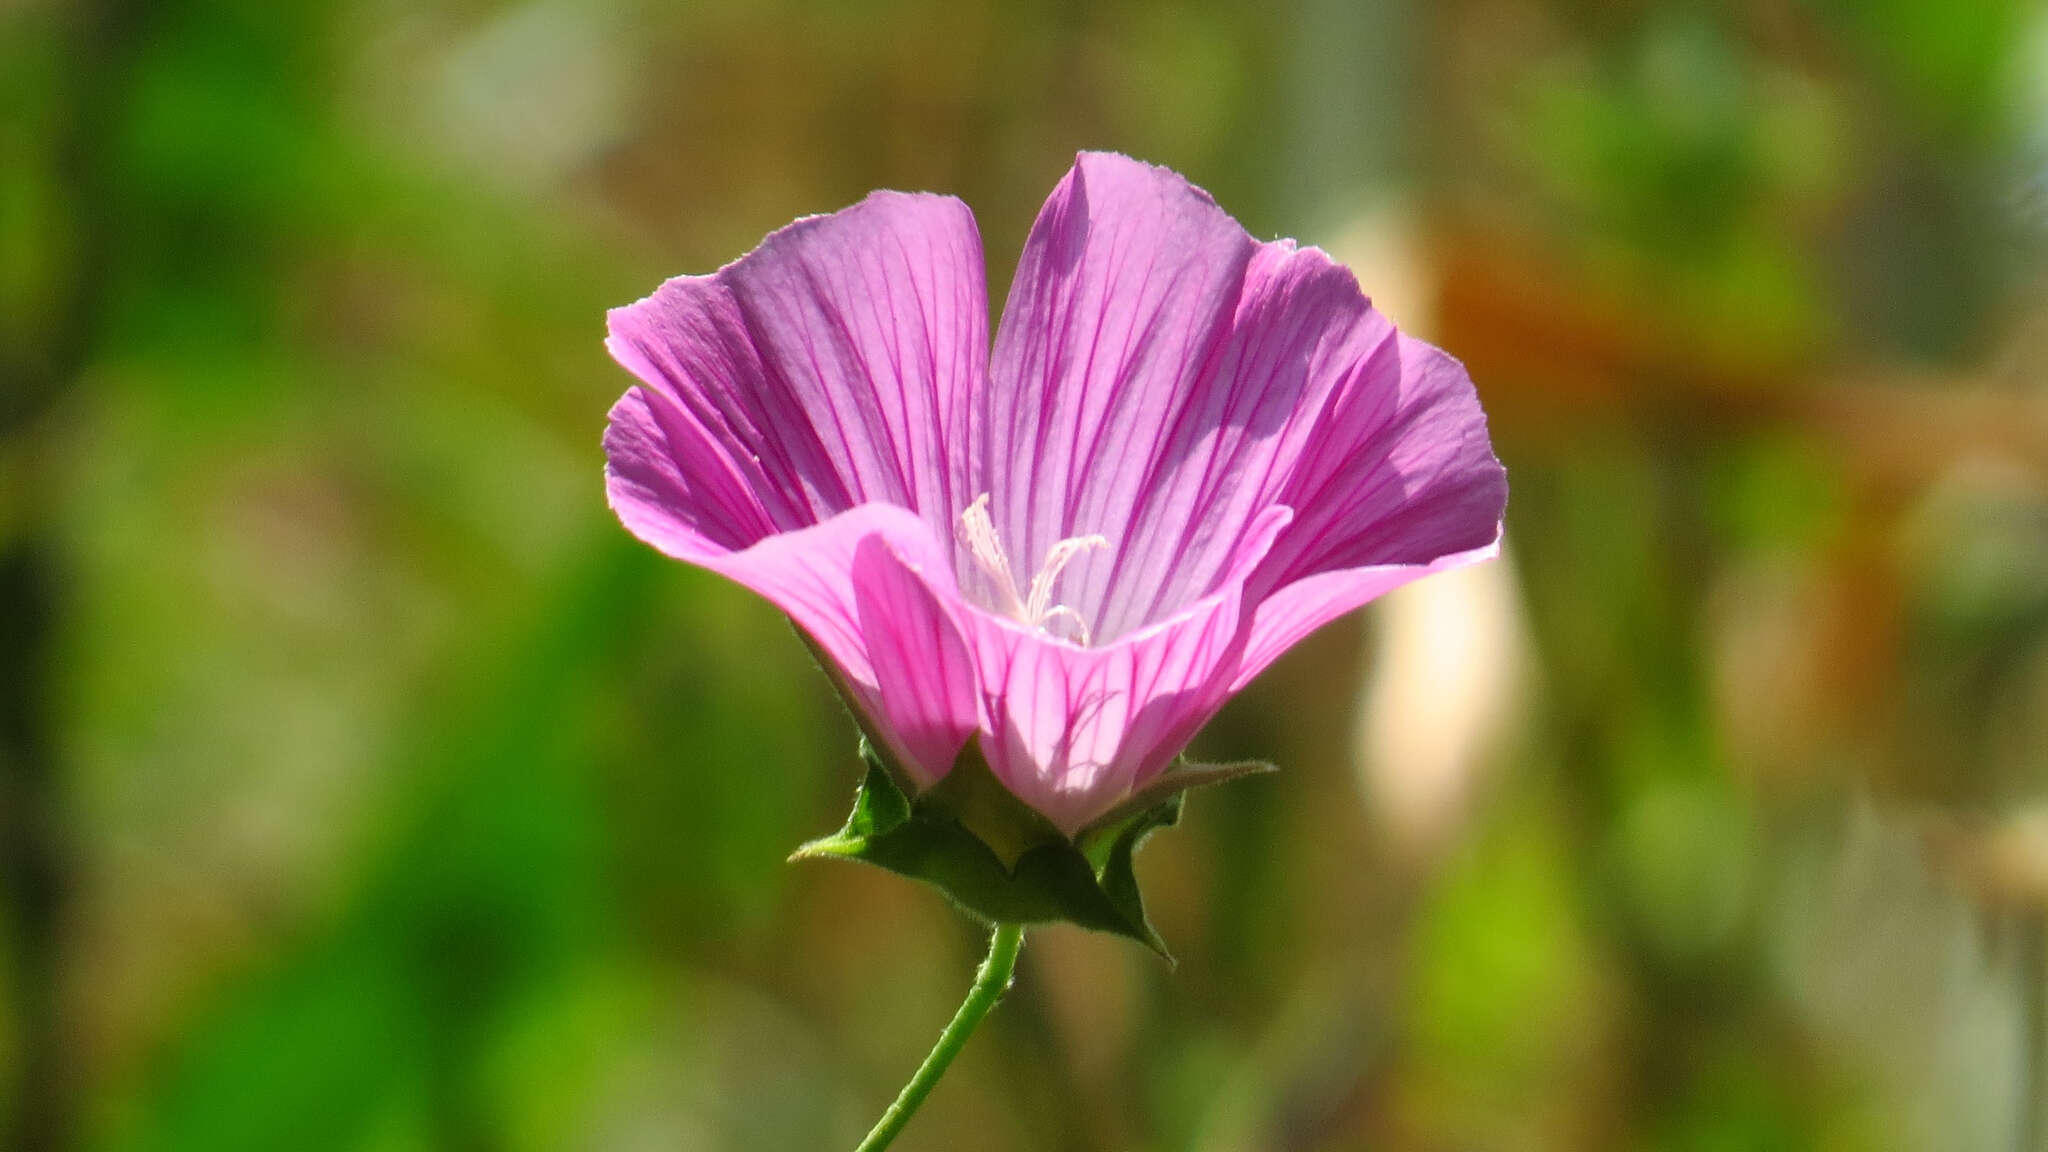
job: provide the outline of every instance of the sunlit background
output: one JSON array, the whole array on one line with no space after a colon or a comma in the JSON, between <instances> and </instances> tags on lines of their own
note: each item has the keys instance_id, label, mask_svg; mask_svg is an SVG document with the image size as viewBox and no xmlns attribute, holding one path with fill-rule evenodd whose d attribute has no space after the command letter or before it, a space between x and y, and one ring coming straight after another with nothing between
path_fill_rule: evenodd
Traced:
<instances>
[{"instance_id":1,"label":"sunlit background","mask_svg":"<svg viewBox=\"0 0 2048 1152\"><path fill-rule=\"evenodd\" d=\"M603 313L675 273L715 269L780 224L890 186L957 193L978 213L999 302L1032 214L1079 147L1119 149L1182 170L1262 237L1292 235L1338 254L1392 317L1468 361L1512 481L1506 559L1404 591L1304 644L1212 724L1198 752L1275 759L1285 772L1207 793L1138 862L1178 970L1123 941L1058 927L1031 936L1017 987L897 1147L932 1150L2008 1150L2048 1143L2048 106L2048 14L2021 0L1291 0L366 1L0 0L0 1148L124 1152L713 1152L849 1149L920 1057L967 982L982 935L929 890L853 865L783 863L794 844L836 826L857 777L850 726L788 625L761 602L636 544L604 509L599 431L627 378L602 352Z\"/></svg>"}]
</instances>

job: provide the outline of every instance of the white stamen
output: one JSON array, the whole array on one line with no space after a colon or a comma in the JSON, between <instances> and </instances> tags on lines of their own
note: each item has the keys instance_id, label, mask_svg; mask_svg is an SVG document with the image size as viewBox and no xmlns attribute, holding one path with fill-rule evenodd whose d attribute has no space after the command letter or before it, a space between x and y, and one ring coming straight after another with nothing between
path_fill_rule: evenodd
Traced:
<instances>
[{"instance_id":1,"label":"white stamen","mask_svg":"<svg viewBox=\"0 0 2048 1152\"><path fill-rule=\"evenodd\" d=\"M1024 619L1024 604L1018 595L1008 558L1001 544L988 509L991 497L984 492L961 515L959 521L959 538L978 567L988 576L999 603L993 607L1013 618Z\"/></svg>"},{"instance_id":2,"label":"white stamen","mask_svg":"<svg viewBox=\"0 0 2048 1152\"><path fill-rule=\"evenodd\" d=\"M1002 546L988 509L991 497L985 493L977 497L959 516L958 537L977 567L988 577L991 592L997 603L991 606L1004 615L1050 635L1053 620L1066 621L1078 634L1077 643L1086 648L1092 642L1091 628L1079 611L1067 605L1052 602L1053 588L1066 567L1082 552L1108 546L1108 539L1098 534L1062 539L1051 546L1030 584L1028 598L1020 597L1008 556Z\"/></svg>"},{"instance_id":3,"label":"white stamen","mask_svg":"<svg viewBox=\"0 0 2048 1152\"><path fill-rule=\"evenodd\" d=\"M1063 539L1054 544L1048 551L1044 562L1032 579L1026 609L1028 620L1041 626L1055 608L1060 608L1077 620L1081 619L1074 610L1050 603L1053 586L1070 561L1084 551L1108 546L1108 540L1099 534Z\"/></svg>"},{"instance_id":4,"label":"white stamen","mask_svg":"<svg viewBox=\"0 0 2048 1152\"><path fill-rule=\"evenodd\" d=\"M1092 636L1091 631L1084 617L1076 610L1064 605L1054 605L1039 618L1036 627L1048 634L1052 634L1051 623L1056 619L1063 619L1070 622L1078 634L1074 642L1083 647L1092 647Z\"/></svg>"}]
</instances>

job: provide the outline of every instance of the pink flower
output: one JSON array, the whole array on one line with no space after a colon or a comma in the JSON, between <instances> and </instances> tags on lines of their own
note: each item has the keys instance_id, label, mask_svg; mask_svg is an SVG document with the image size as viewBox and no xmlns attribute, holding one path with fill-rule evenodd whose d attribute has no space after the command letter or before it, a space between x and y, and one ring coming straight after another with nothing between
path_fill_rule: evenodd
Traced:
<instances>
[{"instance_id":1,"label":"pink flower","mask_svg":"<svg viewBox=\"0 0 2048 1152\"><path fill-rule=\"evenodd\" d=\"M867 728L914 790L944 778L971 738L1011 793L1072 835L1163 771L1223 702L1311 630L1412 579L1495 555L1507 487L1467 373L1441 350L1401 334L1367 302L1351 274L1317 249L1255 241L1204 193L1174 173L1113 154L1082 153L1032 227L991 352L980 240L969 208L953 197L878 191L848 210L794 222L715 275L677 278L609 317L609 351L640 380L613 408L605 440L609 502L628 529L666 554L729 576L785 610L830 661Z\"/></svg>"}]
</instances>

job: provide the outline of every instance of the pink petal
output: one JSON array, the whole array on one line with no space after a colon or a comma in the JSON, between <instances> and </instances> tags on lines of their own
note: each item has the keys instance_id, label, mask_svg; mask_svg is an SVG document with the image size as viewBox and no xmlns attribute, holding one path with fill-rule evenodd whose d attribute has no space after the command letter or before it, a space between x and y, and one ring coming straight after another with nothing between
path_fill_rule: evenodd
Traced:
<instances>
[{"instance_id":1,"label":"pink petal","mask_svg":"<svg viewBox=\"0 0 2048 1152\"><path fill-rule=\"evenodd\" d=\"M984 709L982 748L994 773L1012 792L1071 836L1161 771L1226 700L1247 630L1241 627L1241 586L1290 518L1286 508L1271 508L1256 521L1221 588L1170 620L1136 631L1105 647L1079 648L974 609L962 614L978 669Z\"/></svg>"},{"instance_id":2,"label":"pink petal","mask_svg":"<svg viewBox=\"0 0 2048 1152\"><path fill-rule=\"evenodd\" d=\"M1105 590L1104 612L1107 620L1133 626L1169 615L1181 604L1207 591L1235 556L1257 515L1276 502L1331 393L1354 365L1394 337L1393 327L1367 303L1351 273L1320 252L1283 241L1259 246L1249 266L1228 332L1164 426Z\"/></svg>"},{"instance_id":3,"label":"pink petal","mask_svg":"<svg viewBox=\"0 0 2048 1152\"><path fill-rule=\"evenodd\" d=\"M998 533L1026 573L1061 539L1101 532L1112 548L1078 558L1067 570L1063 600L1090 619L1098 641L1114 639L1130 622L1103 618L1103 587L1156 453L1147 448L1187 392L1220 327L1227 323L1256 244L1207 197L1176 175L1117 156L1084 153L1049 197L1026 241L992 352L986 484Z\"/></svg>"},{"instance_id":4,"label":"pink petal","mask_svg":"<svg viewBox=\"0 0 2048 1152\"><path fill-rule=\"evenodd\" d=\"M957 625L929 581L936 581L957 602L950 571L929 569L906 559L879 534L864 539L855 549L853 573L854 599L877 691L869 714L875 727L919 785L929 785L946 774L977 727L979 716L974 665Z\"/></svg>"},{"instance_id":5,"label":"pink petal","mask_svg":"<svg viewBox=\"0 0 2048 1152\"><path fill-rule=\"evenodd\" d=\"M972 673L957 633L935 604L916 573L944 570L947 558L924 524L907 510L875 502L844 512L814 527L768 537L748 550L701 562L756 592L783 610L813 641L837 670L847 697L916 785L928 785L946 775L977 722Z\"/></svg>"},{"instance_id":6,"label":"pink petal","mask_svg":"<svg viewBox=\"0 0 2048 1152\"><path fill-rule=\"evenodd\" d=\"M1060 539L1100 532L1113 546L1075 561L1063 582L1062 600L1091 620L1098 643L1167 617L1215 588L1257 513L1271 504L1326 397L1349 365L1391 336L1391 328L1365 301L1350 274L1313 249L1297 251L1290 241L1260 246L1204 193L1173 173L1114 155L1083 154L1047 202L1026 246L993 351L986 489L993 493L999 532L1027 572Z\"/></svg>"},{"instance_id":7,"label":"pink petal","mask_svg":"<svg viewBox=\"0 0 2048 1152\"><path fill-rule=\"evenodd\" d=\"M756 250L713 275L670 279L654 295L610 314L608 348L665 405L648 398L642 405L673 425L672 407L695 424L687 436L668 428L670 442L720 459L685 466L697 475L719 472L755 495L759 514L777 531L802 527L865 502L883 500L920 512L943 539L964 499L958 491L969 466L968 400L981 388L986 345L986 303L979 236L967 206L949 197L880 192L841 212L799 221L769 236ZM709 506L698 512L696 531L725 546L763 530L751 515L722 516Z\"/></svg>"},{"instance_id":8,"label":"pink petal","mask_svg":"<svg viewBox=\"0 0 2048 1152\"><path fill-rule=\"evenodd\" d=\"M808 635L834 667L850 702L916 785L927 785L946 775L978 721L972 666L957 630L922 576L936 572L943 588L951 589L950 558L921 519L906 509L883 503L864 504L805 528L766 535L750 546L727 552L706 536L697 518L708 502L691 498L686 475L693 462L709 458L652 437L659 426L648 414L662 402L635 389L622 403L607 438L609 495L615 512L635 535L672 556L720 573L771 601Z\"/></svg>"},{"instance_id":9,"label":"pink petal","mask_svg":"<svg viewBox=\"0 0 2048 1152\"><path fill-rule=\"evenodd\" d=\"M1497 555L1506 493L1505 473L1493 454L1476 394L1463 366L1440 350L1404 334L1363 362L1334 397L1281 497L1297 514L1250 583L1259 603L1234 687L1241 687L1286 650L1318 627L1413 579Z\"/></svg>"},{"instance_id":10,"label":"pink petal","mask_svg":"<svg viewBox=\"0 0 2048 1152\"><path fill-rule=\"evenodd\" d=\"M637 386L629 390L612 409L604 438L608 500L628 530L668 555L694 562L743 548L775 531L774 517L746 471L670 392Z\"/></svg>"},{"instance_id":11,"label":"pink petal","mask_svg":"<svg viewBox=\"0 0 2048 1152\"><path fill-rule=\"evenodd\" d=\"M1475 549L1443 556L1428 564L1367 566L1323 572L1303 578L1260 603L1254 615L1238 670L1229 690L1234 693L1242 689L1279 656L1324 625L1397 588L1428 575L1495 558L1500 550L1498 535L1493 541Z\"/></svg>"}]
</instances>

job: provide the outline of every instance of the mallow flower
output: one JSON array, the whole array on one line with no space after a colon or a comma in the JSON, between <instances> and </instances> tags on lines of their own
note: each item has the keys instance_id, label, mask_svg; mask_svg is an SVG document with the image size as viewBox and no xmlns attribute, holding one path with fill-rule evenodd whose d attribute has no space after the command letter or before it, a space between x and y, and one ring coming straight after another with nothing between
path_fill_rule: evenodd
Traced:
<instances>
[{"instance_id":1,"label":"mallow flower","mask_svg":"<svg viewBox=\"0 0 2048 1152\"><path fill-rule=\"evenodd\" d=\"M1258 241L1180 175L1117 155L1084 152L1053 191L1029 234L991 346L981 242L969 208L953 197L880 191L841 212L794 221L713 275L678 277L609 316L608 350L639 380L612 409L605 438L609 502L627 529L666 554L724 575L772 601L807 635L862 725L870 768L845 829L798 852L866 860L933 883L995 926L990 955L953 1024L860 1149L885 1148L1007 985L1026 923L1063 919L1163 946L1145 918L1130 861L1140 839L1178 817L1181 788L1231 775L1179 763L1181 750L1222 704L1309 632L1405 582L1496 554L1507 487L1469 378L1447 354L1398 330L1368 302L1350 272L1313 247Z\"/></svg>"},{"instance_id":2,"label":"mallow flower","mask_svg":"<svg viewBox=\"0 0 2048 1152\"><path fill-rule=\"evenodd\" d=\"M1400 331L1372 306L1350 272L1317 248L1257 240L1181 175L1110 153L1081 153L1032 226L991 347L981 241L970 209L955 197L881 191L840 212L796 220L715 274L672 278L644 299L609 313L608 351L638 379L611 411L604 441L609 502L628 530L666 554L732 578L784 610L822 655L898 786L912 799L940 784L971 749L1014 798L1071 838L1145 792L1224 702L1314 629L1415 578L1496 554L1507 487L1470 380L1457 360Z\"/></svg>"}]
</instances>

